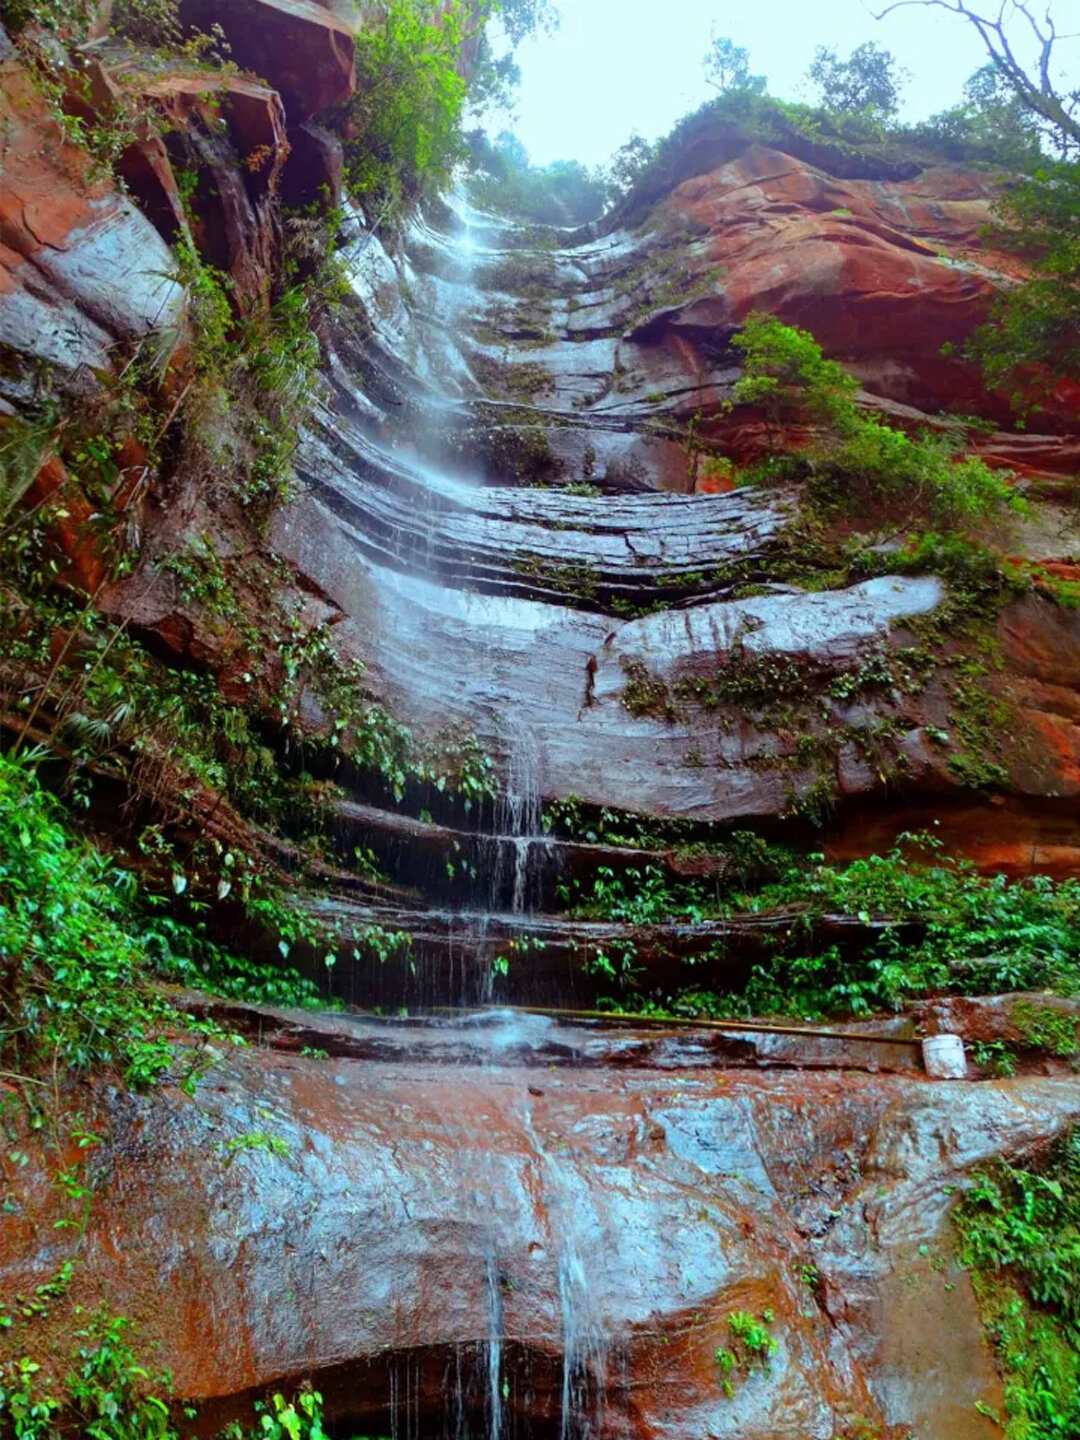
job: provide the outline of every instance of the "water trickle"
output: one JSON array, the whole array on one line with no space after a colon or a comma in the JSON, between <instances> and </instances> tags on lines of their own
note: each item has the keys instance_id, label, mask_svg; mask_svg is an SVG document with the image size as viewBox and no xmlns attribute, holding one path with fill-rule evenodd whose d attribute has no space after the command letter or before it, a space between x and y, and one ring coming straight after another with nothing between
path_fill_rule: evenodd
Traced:
<instances>
[{"instance_id":1,"label":"water trickle","mask_svg":"<svg viewBox=\"0 0 1080 1440\"><path fill-rule=\"evenodd\" d=\"M531 840L525 837L516 837L513 842L515 855L514 864L514 878L511 905L511 912L515 914L525 914Z\"/></svg>"},{"instance_id":2,"label":"water trickle","mask_svg":"<svg viewBox=\"0 0 1080 1440\"><path fill-rule=\"evenodd\" d=\"M502 721L507 766L505 784L498 808L497 827L500 835L492 877L491 896L492 908L496 908L509 878L511 913L518 914L528 913L530 875L535 851L544 846L540 784L541 764L540 748L535 733L512 718ZM507 862L512 858L512 874L507 878Z\"/></svg>"},{"instance_id":3,"label":"water trickle","mask_svg":"<svg viewBox=\"0 0 1080 1440\"><path fill-rule=\"evenodd\" d=\"M489 1252L487 1259L487 1279L489 1320L488 1357L488 1393L487 1440L501 1440L503 1409L501 1366L502 1362L502 1337L504 1329L503 1305L499 1275L494 1254Z\"/></svg>"},{"instance_id":4,"label":"water trickle","mask_svg":"<svg viewBox=\"0 0 1080 1440\"><path fill-rule=\"evenodd\" d=\"M526 1107L523 1125L544 1173L555 1248L562 1337L562 1368L560 1440L597 1440L601 1434L606 1385L608 1339L595 1313L584 1255L589 1252L580 1231L580 1197L575 1190L573 1170L543 1144L534 1126L531 1110Z\"/></svg>"}]
</instances>

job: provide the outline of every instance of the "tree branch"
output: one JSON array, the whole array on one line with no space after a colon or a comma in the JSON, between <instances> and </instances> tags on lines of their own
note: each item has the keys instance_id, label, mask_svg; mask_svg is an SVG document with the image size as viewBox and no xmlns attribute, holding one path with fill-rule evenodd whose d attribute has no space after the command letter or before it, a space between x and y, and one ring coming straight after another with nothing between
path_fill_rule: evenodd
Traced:
<instances>
[{"instance_id":1,"label":"tree branch","mask_svg":"<svg viewBox=\"0 0 1080 1440\"><path fill-rule=\"evenodd\" d=\"M1075 34L1059 35L1048 3L1042 26L1033 12L1031 0L1000 0L997 16L972 9L967 0L894 0L879 11L870 13L879 21L898 10L906 8L937 8L967 21L978 33L993 64L1009 83L1023 104L1057 131L1059 147L1066 152L1073 148L1080 150L1080 122L1074 115L1073 97L1060 95L1055 88L1052 73L1055 48L1062 40L1077 38ZM1017 58L1007 31L1008 19L1017 17L1026 21L1038 46L1037 75L1030 73Z\"/></svg>"}]
</instances>

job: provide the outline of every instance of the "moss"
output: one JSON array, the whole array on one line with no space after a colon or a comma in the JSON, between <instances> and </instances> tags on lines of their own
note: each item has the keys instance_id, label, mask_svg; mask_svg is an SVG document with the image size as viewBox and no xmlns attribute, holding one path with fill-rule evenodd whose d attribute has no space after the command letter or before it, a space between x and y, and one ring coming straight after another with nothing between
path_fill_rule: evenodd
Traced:
<instances>
[{"instance_id":1,"label":"moss","mask_svg":"<svg viewBox=\"0 0 1080 1440\"><path fill-rule=\"evenodd\" d=\"M624 709L636 717L652 717L674 722L679 714L666 683L651 673L643 660L624 656L619 661L627 682L619 699Z\"/></svg>"},{"instance_id":2,"label":"moss","mask_svg":"<svg viewBox=\"0 0 1080 1440\"><path fill-rule=\"evenodd\" d=\"M548 367L538 362L529 361L525 362L510 359L498 360L484 354L475 354L470 359L470 365L476 379L492 397L523 405L532 404L542 395L550 392L554 386L554 375Z\"/></svg>"},{"instance_id":3,"label":"moss","mask_svg":"<svg viewBox=\"0 0 1080 1440\"><path fill-rule=\"evenodd\" d=\"M566 473L565 465L554 452L546 425L518 423L511 419L504 423L474 422L442 439L442 443L465 468L483 471L485 478L514 482L521 485L552 485Z\"/></svg>"}]
</instances>

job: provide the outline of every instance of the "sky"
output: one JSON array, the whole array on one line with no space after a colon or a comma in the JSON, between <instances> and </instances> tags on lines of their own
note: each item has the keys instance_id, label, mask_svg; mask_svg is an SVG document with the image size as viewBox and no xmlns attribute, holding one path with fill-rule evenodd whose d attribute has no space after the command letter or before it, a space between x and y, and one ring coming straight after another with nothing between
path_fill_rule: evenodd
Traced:
<instances>
[{"instance_id":1,"label":"sky","mask_svg":"<svg viewBox=\"0 0 1080 1440\"><path fill-rule=\"evenodd\" d=\"M534 164L545 165L557 159L575 159L590 165L605 162L635 129L650 141L666 133L676 120L714 94L705 83L701 64L714 30L750 50L751 72L767 76L770 93L786 99L812 99L803 77L818 44L837 47L843 57L856 45L869 39L892 51L912 76L904 92L903 119L919 119L959 101L964 80L987 59L980 42L968 23L933 10L905 9L879 22L872 18L870 0L557 0L563 17L556 33L524 42L517 55L523 76L513 128L527 147Z\"/></svg>"}]
</instances>

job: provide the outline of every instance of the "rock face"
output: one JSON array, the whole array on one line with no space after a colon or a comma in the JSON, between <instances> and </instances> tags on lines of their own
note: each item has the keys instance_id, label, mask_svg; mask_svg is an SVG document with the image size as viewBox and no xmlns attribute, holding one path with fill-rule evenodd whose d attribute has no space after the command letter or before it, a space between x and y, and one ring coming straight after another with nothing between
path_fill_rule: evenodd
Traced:
<instances>
[{"instance_id":1,"label":"rock face","mask_svg":"<svg viewBox=\"0 0 1080 1440\"><path fill-rule=\"evenodd\" d=\"M631 952L657 984L690 958L734 984L793 915L631 926L555 914L558 881L612 874L720 879L730 856L547 837L540 802L568 801L774 834L783 821L839 858L888 849L896 833L940 822L942 839L989 870L1080 874L1080 616L1039 588L955 626L962 584L899 565L900 520L851 579L815 564L796 483L738 488L732 475L777 442L763 416L727 406L740 370L730 337L755 308L808 328L861 379L862 402L901 426L938 425L941 410L976 413L1002 428L974 444L1049 496L1015 538L1016 551L1062 582L1080 581L1080 534L1060 501L1080 460L1075 398L1062 391L1023 435L965 362L940 353L981 321L1008 268L979 238L994 190L987 176L765 144L704 123L661 186L605 223L568 234L515 226L451 200L414 220L396 246L351 211L343 233L352 295L325 339L324 384L299 450L299 490L259 537L182 468L140 505L148 540L131 575L107 588L101 556L86 539L97 509L56 455L43 457L28 503L63 492L60 581L92 594L106 617L182 664L212 672L230 701L246 695L250 631L207 618L168 565L195 535L224 563L249 547L287 593L298 631L330 635L338 658L362 664L368 694L427 741L474 734L499 762L503 797L477 818L394 805L367 772L334 804L332 844L359 863L351 876L325 865L339 892L295 903L359 936L373 928L412 947L339 965L335 981L347 1002L465 1006L492 999L495 968L528 953L529 1000L592 1005L602 983L583 961ZM96 1200L79 1247L88 1289L137 1319L210 1433L267 1389L314 1378L337 1433L577 1440L792 1436L792 1440L990 1440L1002 1398L967 1279L952 1262L947 1191L991 1155L1019 1155L1080 1120L1080 1087L1063 1066L1015 1079L934 1086L916 1069L912 1032L886 1022L859 1039L567 1027L522 1016L426 1025L229 1012L266 1044L220 1056L194 1092L93 1090ZM258 76L155 70L96 42L79 94L90 115L130 94L168 125L141 125L119 160L129 202L68 145L9 46L0 49L0 340L19 364L0 367L4 417L27 405L31 362L55 367L67 391L94 390L144 338L183 348L186 305L170 247L186 224L203 259L229 276L238 313L267 305L283 252L281 207L338 197L357 31L368 9L310 0L182 0L186 21L222 25L235 60ZM28 1290L55 1275L60 1189L30 1163L13 1186L0 1248L5 1289ZM748 1312L770 1328L775 1357L722 1385L730 1316ZM216 851L242 849L244 820L202 785L184 813ZM1008 1015L971 1002L922 1010L920 1024L1013 1041ZM813 938L853 954L887 923L866 913L817 919ZM119 494L148 469L135 444L119 460ZM307 695L301 723L326 731L336 718ZM361 858L374 849L392 878L372 878Z\"/></svg>"},{"instance_id":2,"label":"rock face","mask_svg":"<svg viewBox=\"0 0 1080 1440\"><path fill-rule=\"evenodd\" d=\"M116 342L135 340L180 324L182 292L172 279L173 256L146 218L107 183L93 180L86 154L65 142L24 69L13 61L0 61L0 340L20 357L41 361L64 372L109 370Z\"/></svg>"},{"instance_id":3,"label":"rock face","mask_svg":"<svg viewBox=\"0 0 1080 1440\"><path fill-rule=\"evenodd\" d=\"M988 1155L1018 1150L1080 1118L1075 1078L946 1085L898 1077L719 1070L707 1036L687 1034L659 1070L634 1061L643 1037L563 1030L548 1020L494 1017L479 1031L464 1024L419 1031L340 1020L326 1036L305 1016L308 1042L329 1044L350 1028L357 1044L379 1043L383 1059L315 1061L262 1051L223 1060L190 1100L176 1092L152 1100L101 1093L97 1127L111 1139L95 1158L100 1194L81 1246L83 1282L106 1290L161 1346L156 1361L173 1369L179 1395L202 1400L208 1428L251 1394L312 1375L336 1424L364 1433L440 1432L459 1408L466 1432L539 1437L562 1433L634 1437L820 1437L855 1434L860 1419L878 1434L932 1440L990 1440L996 1429L974 1406L1001 1404L965 1274L952 1264L947 1191ZM24 1289L50 1272L47 1223L58 1203L43 1184L4 1228L20 1234L21 1260L4 1251L5 1289ZM730 1343L729 1314L770 1312L776 1351L769 1371L736 1376L731 1398L724 1395L714 1351ZM227 1152L230 1139L269 1131L289 1153ZM589 1051L613 1065L603 1072L584 1062Z\"/></svg>"},{"instance_id":4,"label":"rock face","mask_svg":"<svg viewBox=\"0 0 1080 1440\"><path fill-rule=\"evenodd\" d=\"M332 372L334 396L300 457L309 492L275 524L274 543L338 609L337 641L363 662L388 704L430 731L449 720L472 728L497 752L509 752L512 732L531 735L542 794L711 821L774 816L797 810L823 784L849 803L900 786L929 820L969 801L953 763L956 677L938 676L914 695L859 685L850 678L914 643L902 616L929 618L948 604L947 589L888 578L848 594L814 595L790 585L757 602L732 602L741 585L769 586L800 523L794 495L762 489L683 497L719 488L674 427L705 413L704 428L739 460L755 459L768 435L764 426L722 408L738 370L726 340L754 306L815 329L864 377L864 400L900 424L935 423L912 405L1001 411L963 362L942 360L940 349L983 316L996 280L976 234L988 215L990 182L945 168L898 180L844 179L744 140L740 152L666 196L643 229L565 238L565 249L460 207L416 227L404 257L395 261L368 235L353 250L354 289L376 326L364 352L384 380L356 387L357 347L343 330ZM1001 613L1002 670L983 683L1017 717L1000 761L1026 815L1025 832L1041 834L1077 782L1080 740L1071 711L1073 614L1035 599ZM1020 461L1028 475L1060 476L1075 463L1076 433L984 439L985 453ZM796 671L822 701L815 713L775 718ZM724 708L748 662L757 666L758 695ZM890 757L874 756L868 734L892 733ZM1075 542L1038 533L1033 554ZM1055 633L1055 663L1034 637ZM996 809L985 806L984 835L995 835ZM808 733L829 756L811 762ZM1008 826L994 854L1008 855ZM521 490L522 475L548 489ZM660 613L626 620L627 609Z\"/></svg>"},{"instance_id":5,"label":"rock face","mask_svg":"<svg viewBox=\"0 0 1080 1440\"><path fill-rule=\"evenodd\" d=\"M359 227L348 252L354 298L333 340L324 399L300 455L304 494L275 520L270 543L293 567L344 656L365 664L373 693L428 737L468 729L506 763L524 734L539 794L713 822L763 820L811 809L825 792L849 807L891 794L930 818L973 803L961 738L955 670L936 672L920 690L858 679L894 668L927 627L949 610L948 588L889 578L846 594L818 595L776 580L800 534L797 495L780 490L732 490L726 470L704 464L695 433L743 463L776 441L759 418L724 408L739 370L729 337L754 307L808 327L863 379L865 403L910 426L949 408L1007 418L967 363L940 355L982 318L1006 263L979 238L994 191L991 178L944 167L858 165L798 149L787 153L705 123L655 200L586 232L536 234L454 203L415 222L397 254ZM177 167L194 168L193 235L208 260L231 275L238 307L263 304L279 252L275 194L340 182L340 142L323 123L350 92L354 21L315 4L246 1L221 22L271 87L235 77L139 75L131 60L101 52L93 94L133 88L171 121L166 139L133 144L122 161L131 189L165 240L179 225ZM180 299L163 240L60 147L55 175L37 158L48 117L20 103L5 162L6 333L16 348L77 370L104 364L113 340L176 324ZM1080 788L1076 615L1035 598L1002 610L998 636L1003 667L982 685L1008 713L1012 743L991 757L1026 836L1010 855L1007 826L993 852L1016 869L1041 836L1068 869L1059 811ZM152 574L108 593L110 612L213 664L219 644ZM1059 487L1080 458L1072 412L1049 405L1046 434L999 432L977 440L985 455ZM1060 569L1080 543L1065 522L1032 526L1025 553ZM183 494L153 522L157 554L209 523ZM780 692L796 678L806 700L780 724ZM982 830L993 835L999 811L987 805ZM28 84L10 65L11 95ZM746 587L773 592L745 602Z\"/></svg>"}]
</instances>

